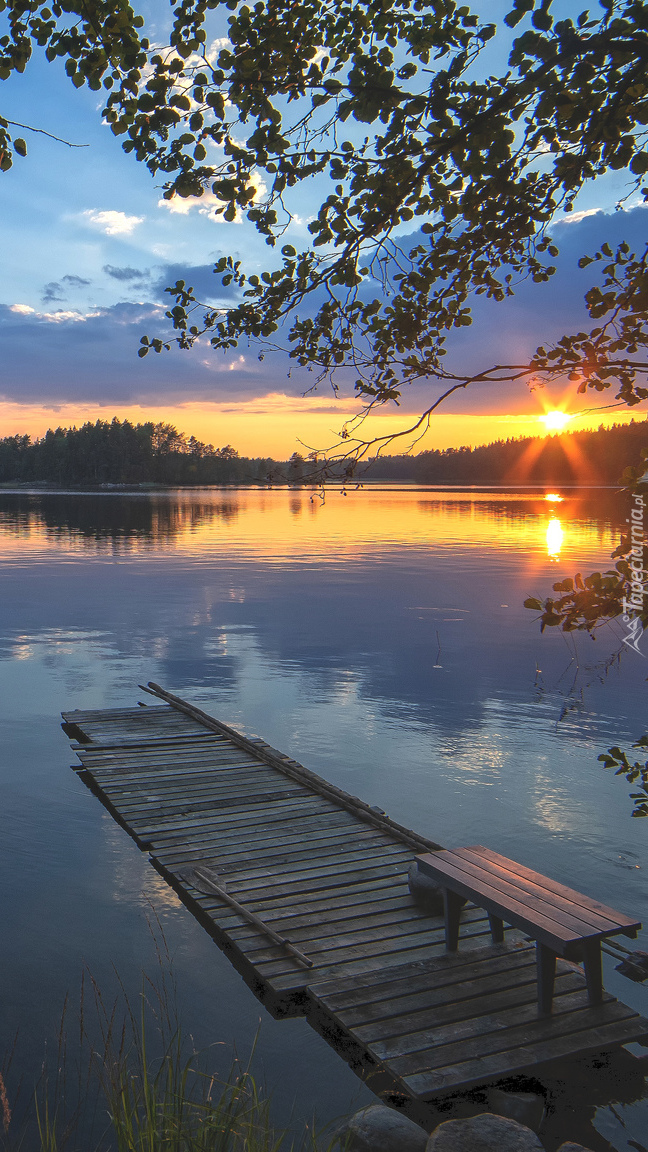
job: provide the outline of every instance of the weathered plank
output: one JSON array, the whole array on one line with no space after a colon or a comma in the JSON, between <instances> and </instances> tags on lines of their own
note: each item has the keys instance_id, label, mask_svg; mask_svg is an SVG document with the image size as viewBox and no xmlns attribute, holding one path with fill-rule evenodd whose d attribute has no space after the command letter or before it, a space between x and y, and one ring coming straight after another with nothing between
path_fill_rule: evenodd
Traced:
<instances>
[{"instance_id":1,"label":"weathered plank","mask_svg":"<svg viewBox=\"0 0 648 1152\"><path fill-rule=\"evenodd\" d=\"M534 950L528 946L512 951L502 944L477 953L442 958L353 979L311 985L310 992L317 1004L380 1066L385 1067L404 1090L424 1099L454 1088L537 1066L559 1056L613 1045L632 1034L637 1038L648 1033L648 1022L607 995L603 1004L592 1008L588 1002L585 981L575 968L559 960L554 1014L548 1018L538 1018L534 974ZM390 987L402 994L389 999Z\"/></svg>"},{"instance_id":2,"label":"weathered plank","mask_svg":"<svg viewBox=\"0 0 648 1152\"><path fill-rule=\"evenodd\" d=\"M419 844L432 843L391 822L260 741L239 736L215 720L212 727L167 705L145 708L65 713L64 719L84 741L75 746L81 775L141 846L151 849L151 860L266 1001L289 1013L307 1010L313 1019L330 1019L341 1034L406 1093L424 1100L449 1089L513 1072L561 1053L573 1054L648 1034L648 1023L609 996L596 1010L587 1004L582 976L568 965L558 969L555 1012L548 1021L537 1021L535 955L515 932L506 944L491 946L487 913L471 904L460 914L461 953L446 956L444 918L416 906L408 889L407 872ZM191 867L206 864L238 905L191 885ZM489 884L510 895L515 883L495 853L480 859ZM581 912L566 907L564 893L536 890L530 877L527 897L542 907L549 901L571 923ZM311 971L267 935L268 930L288 939L313 962ZM471 847L461 865L467 870L480 866ZM591 912L606 918L603 905ZM248 922L252 912L264 925Z\"/></svg>"},{"instance_id":3,"label":"weathered plank","mask_svg":"<svg viewBox=\"0 0 648 1152\"><path fill-rule=\"evenodd\" d=\"M596 900L536 872L516 862L515 872L511 872L509 859L482 846L469 846L471 847L455 849L458 855L467 859L477 859L484 870L495 870L508 876L525 877L525 888L547 895L550 894L552 898L563 899L570 904L581 905L588 911L598 912L608 920L634 925L634 921L608 906Z\"/></svg>"}]
</instances>

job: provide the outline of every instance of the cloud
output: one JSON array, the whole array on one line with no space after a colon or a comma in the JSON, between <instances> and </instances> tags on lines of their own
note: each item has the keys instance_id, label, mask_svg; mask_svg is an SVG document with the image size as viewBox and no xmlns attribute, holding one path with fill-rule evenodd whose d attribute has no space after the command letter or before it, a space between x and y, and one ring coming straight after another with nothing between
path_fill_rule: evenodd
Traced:
<instances>
[{"instance_id":1,"label":"cloud","mask_svg":"<svg viewBox=\"0 0 648 1152\"><path fill-rule=\"evenodd\" d=\"M91 310L37 310L23 303L0 306L0 391L9 401L44 403L99 403L103 405L135 403L250 402L273 391L298 396L312 384L314 376L293 366L290 380L286 378L290 362L284 354L269 354L260 363L253 341L225 354L212 350L205 338L192 353L176 350L139 359L137 355L141 335L166 338L173 335L164 314L171 301L164 288L180 279L193 286L199 299L207 303L237 299L235 287L223 288L212 264L190 265L168 263L155 267L146 283L153 303L127 303ZM599 213L551 228L561 253L555 261L557 272L547 284L524 283L516 287L515 296L500 304L478 297L474 302L474 323L449 337L448 369L464 372L477 371L496 363L523 363L541 342L554 342L566 332L582 330L589 322L583 303L584 294L600 274L600 264L579 270L578 257L595 251L606 239L613 247L625 238L635 251L644 251L646 214L643 208L608 215ZM444 412L520 413L537 410L537 396L530 396L522 383L508 387L486 385L468 389L442 408ZM440 389L423 382L406 391L401 411L421 410ZM400 239L405 251L421 240L419 233ZM126 292L139 277L138 269L125 269L136 277L122 277ZM317 394L323 403L329 394L324 384Z\"/></svg>"},{"instance_id":2,"label":"cloud","mask_svg":"<svg viewBox=\"0 0 648 1152\"><path fill-rule=\"evenodd\" d=\"M237 298L238 290L235 285L223 287L221 283L222 276L215 275L213 271L214 263L205 265L193 266L178 264L166 264L161 267L159 276L152 286L155 298L169 306L170 296L164 291L168 286L172 286L179 280L183 280L188 285L192 286L198 299L205 303L210 303L218 301L232 301Z\"/></svg>"},{"instance_id":3,"label":"cloud","mask_svg":"<svg viewBox=\"0 0 648 1152\"><path fill-rule=\"evenodd\" d=\"M201 215L211 217L217 207L223 208L225 203L211 192L205 192L202 197L183 197L175 196L170 200L162 198L158 200L158 207L164 209L174 215L186 216L195 209Z\"/></svg>"},{"instance_id":4,"label":"cloud","mask_svg":"<svg viewBox=\"0 0 648 1152\"><path fill-rule=\"evenodd\" d=\"M67 274L62 277L60 282L50 282L44 285L43 290L42 299L43 303L59 302L65 300L66 296L63 286L64 284L72 288L79 288L91 285L91 281L73 274Z\"/></svg>"},{"instance_id":5,"label":"cloud","mask_svg":"<svg viewBox=\"0 0 648 1152\"><path fill-rule=\"evenodd\" d=\"M102 267L105 274L118 281L125 282L144 279L150 276L150 269L145 269L141 270L133 268L127 266L123 267L114 266L107 264Z\"/></svg>"},{"instance_id":6,"label":"cloud","mask_svg":"<svg viewBox=\"0 0 648 1152\"><path fill-rule=\"evenodd\" d=\"M565 214L564 217L559 218L559 224L572 224L577 223L589 217L595 216L603 213L602 208L594 208L592 209L584 210Z\"/></svg>"},{"instance_id":7,"label":"cloud","mask_svg":"<svg viewBox=\"0 0 648 1152\"><path fill-rule=\"evenodd\" d=\"M77 310L58 310L54 312L39 312L27 305L15 304L10 306L0 306L0 317L5 308L8 313L13 313L19 316L28 317L36 321L53 324L84 321L99 314L95 311L84 313Z\"/></svg>"},{"instance_id":8,"label":"cloud","mask_svg":"<svg viewBox=\"0 0 648 1152\"><path fill-rule=\"evenodd\" d=\"M205 348L206 355L186 353L175 349L141 359L137 356L141 335L168 337L170 328L164 316L165 308L155 304L121 303L110 307L86 311L37 312L25 305L0 306L0 340L3 352L0 367L0 398L18 403L98 403L102 405L139 403L149 404L251 399L281 385L286 370L280 364L274 373L252 355L241 363L239 350L225 356ZM298 395L305 385L296 382L294 392Z\"/></svg>"},{"instance_id":9,"label":"cloud","mask_svg":"<svg viewBox=\"0 0 648 1152\"><path fill-rule=\"evenodd\" d=\"M90 285L92 281L73 274L67 274L62 277L62 282L66 283L71 287L84 287Z\"/></svg>"},{"instance_id":10,"label":"cloud","mask_svg":"<svg viewBox=\"0 0 648 1152\"><path fill-rule=\"evenodd\" d=\"M88 209L79 214L87 224L100 230L110 236L124 236L131 235L137 225L141 224L145 218L138 216L130 216L123 212L114 210L93 210Z\"/></svg>"},{"instance_id":11,"label":"cloud","mask_svg":"<svg viewBox=\"0 0 648 1152\"><path fill-rule=\"evenodd\" d=\"M62 301L66 298L63 293L61 284L57 282L50 282L44 285L42 296L43 303Z\"/></svg>"}]
</instances>

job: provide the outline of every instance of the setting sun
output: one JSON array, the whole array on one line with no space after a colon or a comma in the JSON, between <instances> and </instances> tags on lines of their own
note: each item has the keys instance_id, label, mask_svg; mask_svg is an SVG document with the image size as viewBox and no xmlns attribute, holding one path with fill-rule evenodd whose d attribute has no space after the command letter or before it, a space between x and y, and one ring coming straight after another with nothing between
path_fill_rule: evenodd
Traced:
<instances>
[{"instance_id":1,"label":"setting sun","mask_svg":"<svg viewBox=\"0 0 648 1152\"><path fill-rule=\"evenodd\" d=\"M562 430L572 417L560 410L551 410L538 418L545 424L547 431L553 432Z\"/></svg>"}]
</instances>

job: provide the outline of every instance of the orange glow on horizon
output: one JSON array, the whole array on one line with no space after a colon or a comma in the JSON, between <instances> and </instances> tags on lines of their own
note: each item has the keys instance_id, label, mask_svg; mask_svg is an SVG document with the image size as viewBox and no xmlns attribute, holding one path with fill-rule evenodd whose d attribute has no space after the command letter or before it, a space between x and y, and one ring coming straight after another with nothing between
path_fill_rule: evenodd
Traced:
<instances>
[{"instance_id":1,"label":"orange glow on horizon","mask_svg":"<svg viewBox=\"0 0 648 1152\"><path fill-rule=\"evenodd\" d=\"M243 456L286 459L295 451L306 455L312 448L320 452L336 443L339 430L355 409L350 401L335 402L324 396L294 397L275 393L247 401L153 405L34 405L0 402L0 436L29 434L34 438L44 435L48 428L79 426L88 421L119 419L135 423L150 421L172 423L179 431L220 448L229 443ZM539 437L538 416L534 413L502 413L456 414L439 412L433 416L430 430L416 443L411 436L395 440L385 451L390 454L448 448L473 447L499 440L521 437ZM405 430L415 421L414 414L388 408L364 424L363 436L371 436ZM575 430L645 418L645 411L621 412L571 416L571 428ZM517 476L512 482L524 482Z\"/></svg>"}]
</instances>

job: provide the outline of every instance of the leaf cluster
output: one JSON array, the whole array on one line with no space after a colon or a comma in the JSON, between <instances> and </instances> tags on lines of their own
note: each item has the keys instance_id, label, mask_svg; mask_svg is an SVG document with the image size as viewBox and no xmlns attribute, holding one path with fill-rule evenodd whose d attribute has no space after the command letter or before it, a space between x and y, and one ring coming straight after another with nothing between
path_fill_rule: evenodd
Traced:
<instances>
[{"instance_id":1,"label":"leaf cluster","mask_svg":"<svg viewBox=\"0 0 648 1152\"><path fill-rule=\"evenodd\" d=\"M595 572L584 578L581 573L577 573L573 579L569 577L553 584L553 591L561 594L558 598L547 597L544 602L534 597L527 598L523 603L526 608L541 612L540 623L542 632L548 627L560 627L564 631L584 630L591 631L600 624L623 613L622 599L627 590L626 579L618 563L616 568L603 573Z\"/></svg>"},{"instance_id":2,"label":"leaf cluster","mask_svg":"<svg viewBox=\"0 0 648 1152\"><path fill-rule=\"evenodd\" d=\"M373 404L398 399L404 383L421 378L449 379L442 365L448 335L470 324L473 295L504 300L523 277L540 283L552 277L557 249L548 229L558 207L569 210L583 185L608 171L625 169L638 189L648 168L648 4L639 0L606 0L598 17L554 19L552 0L515 0L505 23L516 32L506 73L478 79L477 60L496 29L453 0L260 0L252 5L235 0L177 0L167 45L150 44L142 18L123 0L71 0L49 6L24 0L0 0L7 33L0 36L0 79L24 68L37 44L50 60L61 58L74 85L106 90L105 118L126 149L165 181L164 196L199 197L211 191L226 222L246 217L273 248L291 221L299 186L317 176L329 181L302 252L286 244L275 267L251 276L231 257L215 269L226 285L236 284L240 297L234 305L205 309L189 288L176 286L169 318L183 349L205 334L214 347L227 351L244 338L285 342L290 358L334 382L340 368L353 370L358 394ZM609 315L602 331L570 337L566 345L536 355L533 371L579 373L579 383L600 390L617 381L623 399L641 400L629 363L642 346L644 258L620 250L606 267L607 285L590 293L590 313ZM7 167L25 141L11 141L6 121L0 121L0 167ZM228 12L228 36L210 48L211 26ZM410 221L424 237L413 247L397 236ZM139 355L168 347L170 340L143 341Z\"/></svg>"},{"instance_id":3,"label":"leaf cluster","mask_svg":"<svg viewBox=\"0 0 648 1152\"><path fill-rule=\"evenodd\" d=\"M585 300L590 317L600 323L589 331L563 336L554 348L548 351L543 347L537 349L530 366L546 379L565 375L577 384L576 393L584 394L590 388L600 393L614 384L618 390L614 398L631 407L648 398L648 389L642 381L648 368L648 245L638 257L624 241L614 253L607 242L592 256L583 256L579 262L581 268L601 261L603 281L588 291Z\"/></svg>"},{"instance_id":4,"label":"leaf cluster","mask_svg":"<svg viewBox=\"0 0 648 1152\"><path fill-rule=\"evenodd\" d=\"M140 80L147 61L148 41L140 34L145 20L124 0L58 0L52 3L23 0L0 0L0 80L6 80L14 73L23 73L37 48L42 48L48 61L62 59L67 74L76 89L86 85L94 91L110 87L116 81L133 84ZM8 121L0 116L0 171L9 171L15 154L24 158L27 150L24 138L12 138Z\"/></svg>"},{"instance_id":5,"label":"leaf cluster","mask_svg":"<svg viewBox=\"0 0 648 1152\"><path fill-rule=\"evenodd\" d=\"M606 5L600 19L553 20L550 1L516 3L506 22L513 28L530 12L532 24L514 41L507 74L476 81L474 63L495 30L453 3L400 0L347 5L337 0L285 7L282 2L235 8L230 20L230 44L207 69L191 63L202 18L199 6L180 8L174 32L177 57L155 56L155 73L137 99L111 93L106 114L151 171L170 174L165 195L200 195L210 182L226 220L242 211L273 246L290 218L285 193L316 174L329 176L330 190L310 226L311 245L300 253L285 245L281 263L258 278L228 264L223 284L237 283L242 301L233 307L206 310L197 324L193 315L201 306L193 295L177 297L170 318L183 348L206 333L214 346L227 351L243 337L270 339L287 327L290 358L332 379L342 366L355 370L357 393L378 402L397 399L405 382L430 376L445 379L442 358L448 333L471 323L470 298L476 294L504 300L521 277L541 282L552 276L557 249L546 230L559 205L569 211L583 184L609 170L628 168L638 187L644 173L647 113L648 5L633 1ZM573 337L568 347L535 358L534 371L572 370L588 354ZM584 378L587 387L608 387L619 370L617 360L598 361ZM412 220L427 238L411 249L394 237L394 230ZM209 142L223 151L222 163L196 164L195 147ZM368 136L351 129L340 143L342 124L372 125ZM643 398L628 385L627 374L620 381L621 394ZM269 190L262 202L256 194L260 172ZM177 92L181 83L188 106L183 118ZM314 312L299 313L313 295L319 302ZM628 324L624 344L632 348Z\"/></svg>"},{"instance_id":6,"label":"leaf cluster","mask_svg":"<svg viewBox=\"0 0 648 1152\"><path fill-rule=\"evenodd\" d=\"M634 803L634 808L631 814L634 817L648 817L648 761L641 763L637 761L631 763L626 752L616 746L608 749L607 753L598 756L598 760L603 763L605 768L615 768L615 775L623 775L630 784L638 786L639 791L629 794ZM644 735L631 747L644 749L648 748L648 735Z\"/></svg>"}]
</instances>

